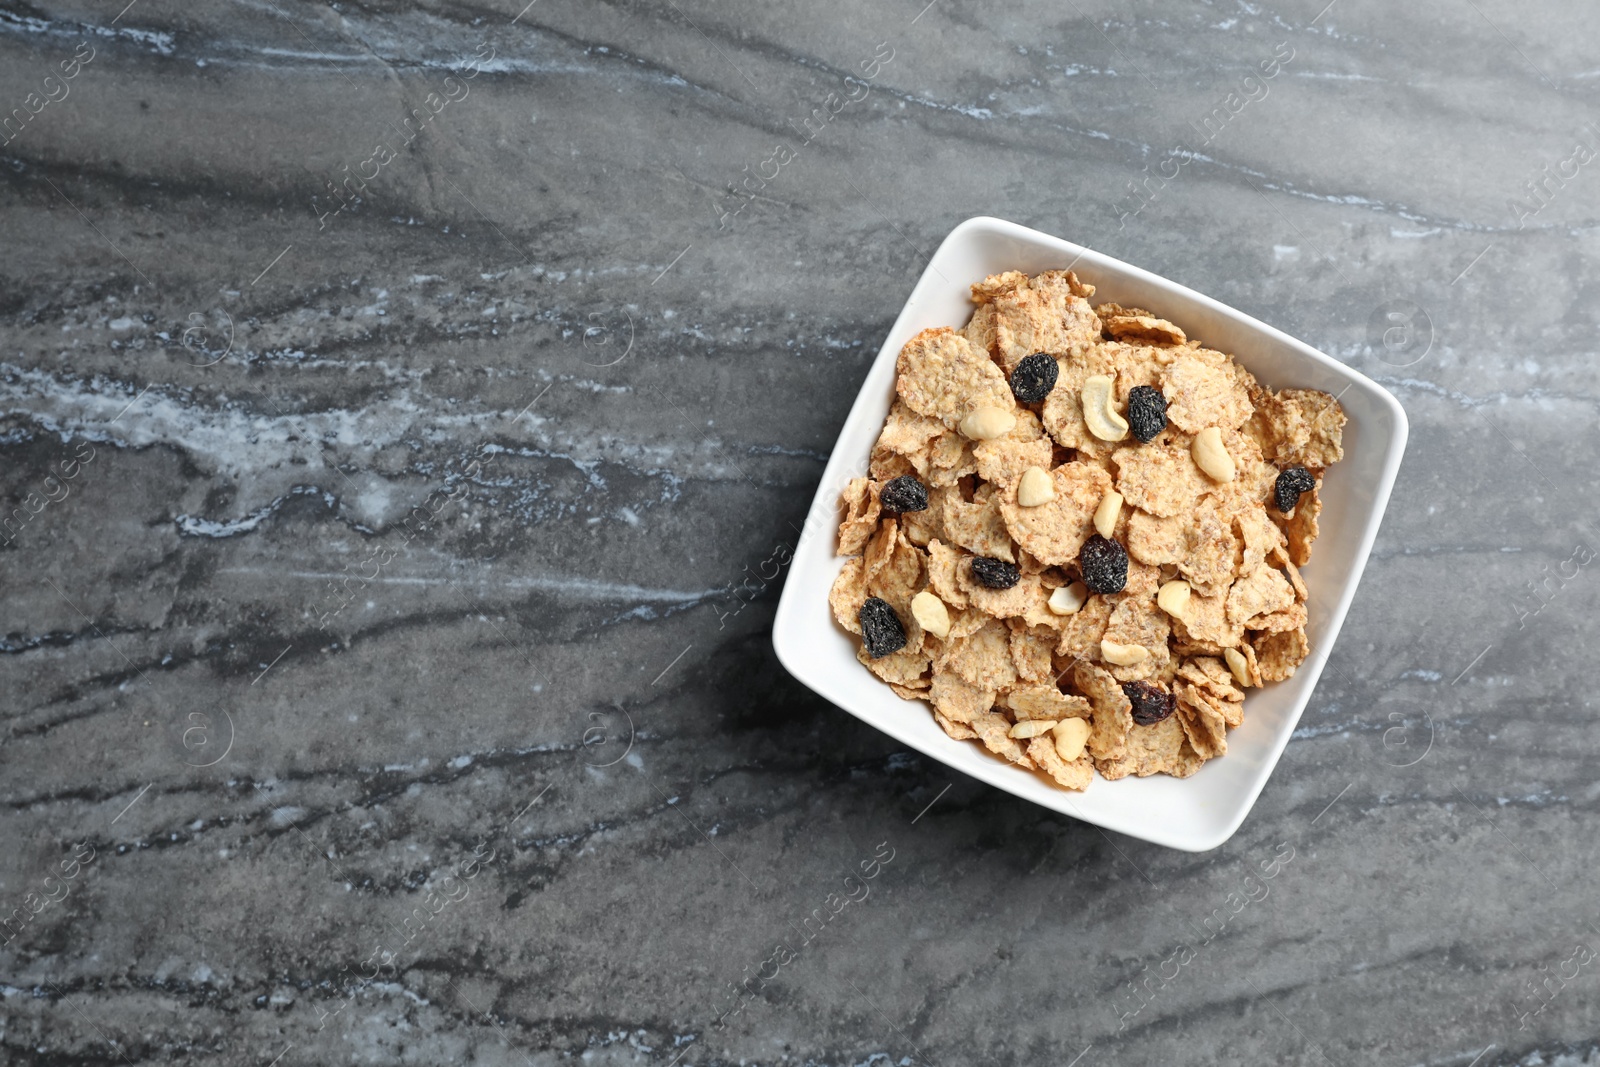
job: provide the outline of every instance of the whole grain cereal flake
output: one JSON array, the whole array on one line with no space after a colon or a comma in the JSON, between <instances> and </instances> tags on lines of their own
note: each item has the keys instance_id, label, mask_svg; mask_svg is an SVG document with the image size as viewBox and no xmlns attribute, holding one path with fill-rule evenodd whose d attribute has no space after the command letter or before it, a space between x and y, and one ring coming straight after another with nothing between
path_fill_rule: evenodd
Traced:
<instances>
[{"instance_id":1,"label":"whole grain cereal flake","mask_svg":"<svg viewBox=\"0 0 1600 1067\"><path fill-rule=\"evenodd\" d=\"M956 548L936 539L928 541L928 554L929 587L948 607L966 608L969 603L957 569L964 569L968 558Z\"/></svg>"},{"instance_id":2,"label":"whole grain cereal flake","mask_svg":"<svg viewBox=\"0 0 1600 1067\"><path fill-rule=\"evenodd\" d=\"M1289 559L1297 566L1305 566L1310 560L1312 544L1319 533L1319 518L1322 506L1318 489L1313 489L1301 495L1292 513L1286 520L1283 527L1287 542Z\"/></svg>"},{"instance_id":3,"label":"whole grain cereal flake","mask_svg":"<svg viewBox=\"0 0 1600 1067\"><path fill-rule=\"evenodd\" d=\"M974 347L993 357L998 350L995 308L986 302L978 307L962 332Z\"/></svg>"},{"instance_id":4,"label":"whole grain cereal flake","mask_svg":"<svg viewBox=\"0 0 1600 1067\"><path fill-rule=\"evenodd\" d=\"M985 484L978 488L971 503L964 502L956 492L944 496L944 527L950 541L976 556L997 559L1010 563L1016 562L1012 538L1002 514L1001 495L993 485Z\"/></svg>"},{"instance_id":5,"label":"whole grain cereal flake","mask_svg":"<svg viewBox=\"0 0 1600 1067\"><path fill-rule=\"evenodd\" d=\"M1148 655L1142 661L1129 665L1108 665L1109 672L1121 683L1147 679L1159 673L1170 661L1168 642L1170 631L1169 617L1155 604L1152 596L1124 596L1112 612L1101 641L1142 647Z\"/></svg>"},{"instance_id":6,"label":"whole grain cereal flake","mask_svg":"<svg viewBox=\"0 0 1600 1067\"><path fill-rule=\"evenodd\" d=\"M1037 417L1032 412L1024 410L1017 416L1017 424L1009 434L976 443L972 449L977 474L982 479L1002 487L1010 487L1030 467L1051 468L1055 442L1045 433Z\"/></svg>"},{"instance_id":7,"label":"whole grain cereal flake","mask_svg":"<svg viewBox=\"0 0 1600 1067\"><path fill-rule=\"evenodd\" d=\"M1063 693L1054 683L1025 686L1011 690L1001 698L1004 704L1013 714L1017 721L1034 720L1048 720L1059 721L1069 718L1091 718L1092 707L1087 699L1079 695Z\"/></svg>"},{"instance_id":8,"label":"whole grain cereal flake","mask_svg":"<svg viewBox=\"0 0 1600 1067\"><path fill-rule=\"evenodd\" d=\"M1082 791L1088 788L1093 779L1094 767L1092 759L1085 754L1070 762L1062 759L1053 739L1047 734L1034 736L1028 743L1027 754L1039 768L1049 775L1061 787L1074 791Z\"/></svg>"},{"instance_id":9,"label":"whole grain cereal flake","mask_svg":"<svg viewBox=\"0 0 1600 1067\"><path fill-rule=\"evenodd\" d=\"M1061 566L1075 562L1084 541L1094 533L1093 516L1106 492L1112 488L1111 480L1103 470L1078 462L1068 462L1050 471L1054 497L1039 506L1023 507L1017 501L1016 486L1008 488L1000 499L1000 508L1005 528L1018 545L1049 566Z\"/></svg>"},{"instance_id":10,"label":"whole grain cereal flake","mask_svg":"<svg viewBox=\"0 0 1600 1067\"><path fill-rule=\"evenodd\" d=\"M1116 486L1127 504L1159 517L1169 517L1187 511L1202 494L1211 491L1213 484L1195 462L1188 445L1135 444L1116 449L1112 458L1118 469Z\"/></svg>"},{"instance_id":11,"label":"whole grain cereal flake","mask_svg":"<svg viewBox=\"0 0 1600 1067\"><path fill-rule=\"evenodd\" d=\"M1285 389L1274 393L1258 388L1253 397L1255 409L1254 428L1266 457L1280 468L1297 465L1320 471L1342 458L1342 431L1347 418L1334 396L1317 390Z\"/></svg>"},{"instance_id":12,"label":"whole grain cereal flake","mask_svg":"<svg viewBox=\"0 0 1600 1067\"><path fill-rule=\"evenodd\" d=\"M953 671L938 671L931 676L930 699L934 707L943 715L954 722L969 723L977 716L991 710L996 701L996 691L972 685Z\"/></svg>"},{"instance_id":13,"label":"whole grain cereal flake","mask_svg":"<svg viewBox=\"0 0 1600 1067\"><path fill-rule=\"evenodd\" d=\"M1082 662L1073 669L1074 684L1088 699L1093 708L1092 723L1093 728L1087 746L1096 762L1119 759L1125 754L1129 732L1133 729L1132 704L1115 678L1106 671L1090 663Z\"/></svg>"},{"instance_id":14,"label":"whole grain cereal flake","mask_svg":"<svg viewBox=\"0 0 1600 1067\"><path fill-rule=\"evenodd\" d=\"M915 412L897 397L892 407L874 447L923 462L913 464L925 473L928 461L927 452L930 442L948 431L942 420Z\"/></svg>"},{"instance_id":15,"label":"whole grain cereal flake","mask_svg":"<svg viewBox=\"0 0 1600 1067\"><path fill-rule=\"evenodd\" d=\"M1192 592L1181 617L1177 621L1176 629L1191 641L1212 646L1218 649L1238 646L1244 639L1244 623L1230 621L1226 610L1227 594L1207 595Z\"/></svg>"},{"instance_id":16,"label":"whole grain cereal flake","mask_svg":"<svg viewBox=\"0 0 1600 1067\"><path fill-rule=\"evenodd\" d=\"M898 519L900 529L913 544L924 549L932 540L948 538L943 521L943 498L941 494L949 490L947 488L930 490L928 507L920 511L902 513Z\"/></svg>"},{"instance_id":17,"label":"whole grain cereal flake","mask_svg":"<svg viewBox=\"0 0 1600 1067\"><path fill-rule=\"evenodd\" d=\"M975 717L971 724L978 737L991 752L1025 768L1032 769L1034 765L1027 755L1023 745L1008 735L1012 724L1004 717L991 711Z\"/></svg>"},{"instance_id":18,"label":"whole grain cereal flake","mask_svg":"<svg viewBox=\"0 0 1600 1067\"><path fill-rule=\"evenodd\" d=\"M1241 545L1230 516L1221 513L1213 501L1208 500L1193 511L1185 533L1187 550L1184 558L1177 563L1177 569L1190 583L1194 590L1204 595L1225 591L1236 575L1241 551Z\"/></svg>"},{"instance_id":19,"label":"whole grain cereal flake","mask_svg":"<svg viewBox=\"0 0 1600 1067\"><path fill-rule=\"evenodd\" d=\"M1189 684L1180 684L1174 689L1177 700L1177 717L1191 746L1198 755L1206 759L1215 758L1226 753L1227 746L1226 737L1227 723L1215 702Z\"/></svg>"},{"instance_id":20,"label":"whole grain cereal flake","mask_svg":"<svg viewBox=\"0 0 1600 1067\"><path fill-rule=\"evenodd\" d=\"M1253 407L1246 389L1226 366L1218 366L1190 354L1177 359L1167 373L1163 391L1168 401L1167 414L1170 422L1188 433L1197 434L1204 428L1213 426L1226 430L1238 427L1251 417Z\"/></svg>"},{"instance_id":21,"label":"whole grain cereal flake","mask_svg":"<svg viewBox=\"0 0 1600 1067\"><path fill-rule=\"evenodd\" d=\"M973 608L999 619L1024 616L1038 606L1043 606L1047 598L1039 575L1024 575L1008 589L992 589L978 580L972 569L973 558L970 557L957 568L957 583L963 597Z\"/></svg>"},{"instance_id":22,"label":"whole grain cereal flake","mask_svg":"<svg viewBox=\"0 0 1600 1067\"><path fill-rule=\"evenodd\" d=\"M936 709L934 710L934 718L936 722L950 738L959 741L977 739L978 733L965 723L951 720Z\"/></svg>"},{"instance_id":23,"label":"whole grain cereal flake","mask_svg":"<svg viewBox=\"0 0 1600 1067\"><path fill-rule=\"evenodd\" d=\"M1012 620L1010 641L1013 664L1020 679L1029 682L1038 683L1053 680L1052 656L1057 638L1056 631L1045 627L1030 627L1018 620Z\"/></svg>"},{"instance_id":24,"label":"whole grain cereal flake","mask_svg":"<svg viewBox=\"0 0 1600 1067\"><path fill-rule=\"evenodd\" d=\"M1267 682L1284 680L1291 677L1309 653L1309 645L1304 628L1295 630L1260 634L1253 641L1254 651L1262 680Z\"/></svg>"},{"instance_id":25,"label":"whole grain cereal flake","mask_svg":"<svg viewBox=\"0 0 1600 1067\"><path fill-rule=\"evenodd\" d=\"M1190 517L1179 514L1161 517L1133 508L1127 520L1126 545L1130 557L1143 563L1156 566L1175 564L1185 559L1188 553L1187 531Z\"/></svg>"},{"instance_id":26,"label":"whole grain cereal flake","mask_svg":"<svg viewBox=\"0 0 1600 1067\"><path fill-rule=\"evenodd\" d=\"M996 353L1001 367L1008 375L1023 358L1037 352L1060 354L1087 347L1099 340L1101 325L1087 301L1071 292L1067 284L1041 278L1028 285L995 294L990 301L995 317Z\"/></svg>"},{"instance_id":27,"label":"whole grain cereal flake","mask_svg":"<svg viewBox=\"0 0 1600 1067\"><path fill-rule=\"evenodd\" d=\"M1258 618L1290 607L1295 604L1294 590L1282 573L1262 563L1249 575L1236 581L1229 590L1227 601L1227 615L1229 620L1250 627Z\"/></svg>"},{"instance_id":28,"label":"whole grain cereal flake","mask_svg":"<svg viewBox=\"0 0 1600 1067\"><path fill-rule=\"evenodd\" d=\"M950 648L948 660L949 666L968 683L986 689L1004 689L1017 685L1018 676L1010 654L1010 630L1004 623L989 617L977 630L958 639L953 631L947 643Z\"/></svg>"},{"instance_id":29,"label":"whole grain cereal flake","mask_svg":"<svg viewBox=\"0 0 1600 1067\"><path fill-rule=\"evenodd\" d=\"M1250 620L1247 625L1249 629L1267 632L1285 632L1304 628L1308 620L1308 613L1304 603L1296 602L1287 607L1274 612L1258 616Z\"/></svg>"},{"instance_id":30,"label":"whole grain cereal flake","mask_svg":"<svg viewBox=\"0 0 1600 1067\"><path fill-rule=\"evenodd\" d=\"M1113 303L1098 305L1095 310L1107 335L1118 341L1136 341L1149 344L1172 346L1184 345L1188 339L1180 328L1139 308L1125 308Z\"/></svg>"},{"instance_id":31,"label":"whole grain cereal flake","mask_svg":"<svg viewBox=\"0 0 1600 1067\"><path fill-rule=\"evenodd\" d=\"M846 560L830 590L829 602L836 619L842 627L853 634L860 635L861 631L858 614L862 604L868 596L866 588L863 560L858 556Z\"/></svg>"},{"instance_id":32,"label":"whole grain cereal flake","mask_svg":"<svg viewBox=\"0 0 1600 1067\"><path fill-rule=\"evenodd\" d=\"M1092 594L1078 611L1067 617L1067 621L1062 625L1056 651L1057 656L1075 660L1100 658L1100 645L1116 604L1110 597Z\"/></svg>"},{"instance_id":33,"label":"whole grain cereal flake","mask_svg":"<svg viewBox=\"0 0 1600 1067\"><path fill-rule=\"evenodd\" d=\"M893 684L908 685L917 681L930 669L931 656L920 649L914 652L906 648L882 657L872 657L864 646L857 651L857 659L883 681Z\"/></svg>"},{"instance_id":34,"label":"whole grain cereal flake","mask_svg":"<svg viewBox=\"0 0 1600 1067\"><path fill-rule=\"evenodd\" d=\"M849 481L841 493L840 504L843 513L838 534L838 555L849 556L859 554L875 531L880 513L879 493L882 485L867 478L859 477Z\"/></svg>"},{"instance_id":35,"label":"whole grain cereal flake","mask_svg":"<svg viewBox=\"0 0 1600 1067\"><path fill-rule=\"evenodd\" d=\"M1190 776L1206 761L1192 747L1177 716L1173 715L1151 726L1135 726L1130 729L1122 756L1112 760L1095 759L1096 768L1104 779L1115 780L1132 774L1142 778L1159 772L1183 779Z\"/></svg>"},{"instance_id":36,"label":"whole grain cereal flake","mask_svg":"<svg viewBox=\"0 0 1600 1067\"><path fill-rule=\"evenodd\" d=\"M948 429L954 430L967 414L981 407L997 407L1014 412L1015 404L1006 377L986 353L973 346L964 336L948 328L923 330L905 345L897 361L897 393L910 409L918 413L940 419Z\"/></svg>"}]
</instances>

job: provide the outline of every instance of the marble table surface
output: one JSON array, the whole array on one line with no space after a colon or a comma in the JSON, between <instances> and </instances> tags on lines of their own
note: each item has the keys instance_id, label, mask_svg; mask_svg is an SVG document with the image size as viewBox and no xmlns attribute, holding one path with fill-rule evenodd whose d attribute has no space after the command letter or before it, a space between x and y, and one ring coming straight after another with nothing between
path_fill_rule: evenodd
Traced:
<instances>
[{"instance_id":1,"label":"marble table surface","mask_svg":"<svg viewBox=\"0 0 1600 1067\"><path fill-rule=\"evenodd\" d=\"M1460 0L1073 1L823 0L746 9L696 0L578 3L568 0L6 0L0 4L0 437L6 517L0 756L0 1060L44 1064L1036 1064L1589 1064L1600 1062L1600 921L1591 884L1600 814L1593 662L1600 606L1595 335L1600 237L1595 7ZM978 213L1018 220L1177 279L1302 338L1385 384L1409 411L1412 442L1369 567L1327 672L1252 816L1223 848L1190 856L1096 830L953 774L810 695L778 666L768 640L785 554L866 367L932 250L954 223Z\"/></svg>"}]
</instances>

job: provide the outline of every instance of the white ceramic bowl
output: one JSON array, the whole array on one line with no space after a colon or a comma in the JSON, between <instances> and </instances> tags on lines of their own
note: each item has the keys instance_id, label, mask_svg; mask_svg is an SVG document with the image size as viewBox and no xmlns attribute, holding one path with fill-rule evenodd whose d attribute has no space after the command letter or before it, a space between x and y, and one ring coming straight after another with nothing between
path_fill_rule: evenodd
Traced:
<instances>
[{"instance_id":1,"label":"white ceramic bowl","mask_svg":"<svg viewBox=\"0 0 1600 1067\"><path fill-rule=\"evenodd\" d=\"M780 661L800 681L858 718L946 765L1030 801L1105 828L1170 847L1199 852L1223 844L1243 822L1285 747L1312 693L1350 605L1386 506L1407 439L1407 417L1397 400L1381 386L1300 341L1197 292L1083 247L1003 220L980 217L958 224L937 250L880 349L836 443L806 521L777 612L772 639ZM1014 268L1029 273L1069 267L1098 290L1092 300L1148 308L1213 348L1235 355L1265 386L1317 388L1337 395L1349 418L1344 435L1345 456L1325 477L1320 535L1304 577L1309 590L1309 656L1291 679L1248 692L1243 725L1228 734L1228 752L1183 781L1163 775L1108 781L1096 778L1085 793L1065 792L1037 774L1012 767L974 742L947 738L923 701L903 701L856 660L857 639L834 623L826 596L844 561L835 555L838 494L848 480L866 473L869 455L894 397L896 356L909 337L930 326L963 327L973 311L969 286L989 275Z\"/></svg>"}]
</instances>

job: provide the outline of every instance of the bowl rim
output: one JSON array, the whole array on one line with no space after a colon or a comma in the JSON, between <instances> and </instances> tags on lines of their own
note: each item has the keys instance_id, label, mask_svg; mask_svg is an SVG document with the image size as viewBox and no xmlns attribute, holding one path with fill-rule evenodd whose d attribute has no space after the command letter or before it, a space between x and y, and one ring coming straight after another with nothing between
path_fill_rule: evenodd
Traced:
<instances>
[{"instance_id":1,"label":"bowl rim","mask_svg":"<svg viewBox=\"0 0 1600 1067\"><path fill-rule=\"evenodd\" d=\"M805 632L804 599L818 593L787 575L771 633L774 652L786 670L804 685L851 715L957 772L974 777L1023 799L1100 827L1183 851L1204 853L1228 841L1244 822L1275 769L1305 710L1337 641L1381 525L1409 436L1409 424L1402 404L1386 389L1371 378L1269 324L1177 282L1076 243L1010 221L989 216L974 216L956 224L933 253L867 369L862 385L837 436L791 559L798 561L818 532L828 535L827 551L832 554L831 537L837 525L838 471L857 465L838 446L869 410L881 402L868 392L879 365L898 356L889 345L921 311L922 296L946 279L937 267L948 252L977 232L1001 235L1072 257L1065 270L1086 262L1181 296L1323 368L1333 376L1361 386L1389 416L1387 439L1377 443L1383 452L1380 477L1369 486L1371 506L1356 541L1356 552L1342 593L1328 611L1325 636L1298 670L1309 675L1253 780L1241 791L1237 809L1214 833L1168 832L1165 827L1130 823L1077 810L1072 791L1057 790L1050 804L1021 790L1022 780L1035 777L996 759L978 766L957 766L906 726L883 721L870 710L859 709L803 658ZM813 523L816 516L824 517L820 532Z\"/></svg>"}]
</instances>

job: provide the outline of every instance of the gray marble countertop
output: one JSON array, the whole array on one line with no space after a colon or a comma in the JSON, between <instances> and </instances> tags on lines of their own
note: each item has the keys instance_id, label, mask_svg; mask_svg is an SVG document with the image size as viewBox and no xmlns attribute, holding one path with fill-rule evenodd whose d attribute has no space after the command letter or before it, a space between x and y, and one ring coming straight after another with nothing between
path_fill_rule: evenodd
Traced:
<instances>
[{"instance_id":1,"label":"gray marble countertop","mask_svg":"<svg viewBox=\"0 0 1600 1067\"><path fill-rule=\"evenodd\" d=\"M1600 1062L1600 921L1590 884L1600 828L1594 707L1597 316L1599 14L1591 5L1351 0L983 4L965 0L780 5L404 0L6 0L0 3L0 436L5 498L0 850L0 1060L44 1064L932 1064L1591 1064ZM780 669L768 643L782 557L871 358L938 240L974 214L993 214L1067 237L1214 295L1373 375L1406 405L1413 437L1385 524L1329 669L1254 813L1224 848L1189 856L1102 832L952 774L812 696Z\"/></svg>"}]
</instances>

